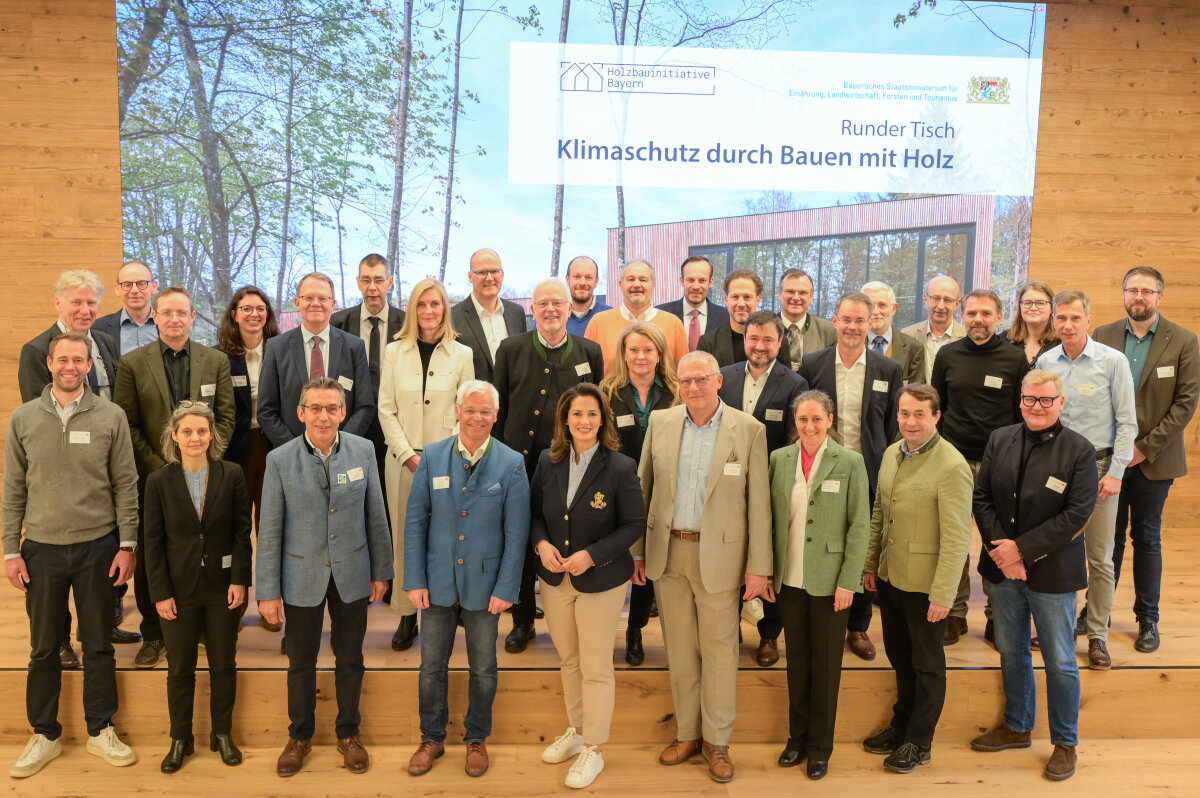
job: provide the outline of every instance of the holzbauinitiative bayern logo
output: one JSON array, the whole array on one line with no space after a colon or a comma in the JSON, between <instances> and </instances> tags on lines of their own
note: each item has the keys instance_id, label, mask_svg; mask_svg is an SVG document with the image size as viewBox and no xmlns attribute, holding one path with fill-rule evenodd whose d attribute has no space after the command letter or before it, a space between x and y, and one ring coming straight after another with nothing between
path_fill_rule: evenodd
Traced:
<instances>
[{"instance_id":1,"label":"holzbauinitiative bayern logo","mask_svg":"<svg viewBox=\"0 0 1200 798\"><path fill-rule=\"evenodd\" d=\"M1006 104L1010 103L1010 82L1008 78L996 76L979 76L970 78L967 102L972 103Z\"/></svg>"}]
</instances>

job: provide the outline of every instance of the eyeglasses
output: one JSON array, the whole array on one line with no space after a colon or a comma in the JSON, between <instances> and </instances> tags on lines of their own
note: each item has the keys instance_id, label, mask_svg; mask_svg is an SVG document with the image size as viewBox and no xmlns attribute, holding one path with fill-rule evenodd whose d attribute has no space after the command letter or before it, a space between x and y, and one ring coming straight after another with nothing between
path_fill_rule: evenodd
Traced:
<instances>
[{"instance_id":1,"label":"eyeglasses","mask_svg":"<svg viewBox=\"0 0 1200 798\"><path fill-rule=\"evenodd\" d=\"M1124 288L1124 293L1131 298L1143 297L1148 298L1160 294L1159 290L1153 289Z\"/></svg>"},{"instance_id":2,"label":"eyeglasses","mask_svg":"<svg viewBox=\"0 0 1200 798\"><path fill-rule=\"evenodd\" d=\"M943 296L935 296L925 295L927 300L933 305L941 305L954 306L958 304L960 300L958 298Z\"/></svg>"},{"instance_id":3,"label":"eyeglasses","mask_svg":"<svg viewBox=\"0 0 1200 798\"><path fill-rule=\"evenodd\" d=\"M495 416L497 411L494 409L470 409L460 407L459 410L462 415L469 416L475 416L483 418L489 418Z\"/></svg>"},{"instance_id":4,"label":"eyeglasses","mask_svg":"<svg viewBox=\"0 0 1200 798\"><path fill-rule=\"evenodd\" d=\"M303 407L313 413L318 414L336 415L344 406L340 404L336 405L327 405L308 404L303 406Z\"/></svg>"},{"instance_id":5,"label":"eyeglasses","mask_svg":"<svg viewBox=\"0 0 1200 798\"><path fill-rule=\"evenodd\" d=\"M692 378L679 379L678 382L680 388L686 389L690 387L694 384L697 388L702 388L706 387L711 379L718 375L715 373Z\"/></svg>"},{"instance_id":6,"label":"eyeglasses","mask_svg":"<svg viewBox=\"0 0 1200 798\"><path fill-rule=\"evenodd\" d=\"M486 269L484 270L471 270L471 272L479 277L486 279L487 278L494 278L503 274L503 269Z\"/></svg>"},{"instance_id":7,"label":"eyeglasses","mask_svg":"<svg viewBox=\"0 0 1200 798\"><path fill-rule=\"evenodd\" d=\"M1028 310L1031 309L1045 309L1051 304L1050 301L1044 300L1022 300L1020 303L1021 308Z\"/></svg>"},{"instance_id":8,"label":"eyeglasses","mask_svg":"<svg viewBox=\"0 0 1200 798\"><path fill-rule=\"evenodd\" d=\"M264 306L254 306L242 305L237 307L237 310L244 315L265 315L268 309Z\"/></svg>"},{"instance_id":9,"label":"eyeglasses","mask_svg":"<svg viewBox=\"0 0 1200 798\"><path fill-rule=\"evenodd\" d=\"M116 283L123 291L129 291L136 287L139 290L145 290L149 285L151 281L149 280L140 280L136 281L123 281Z\"/></svg>"},{"instance_id":10,"label":"eyeglasses","mask_svg":"<svg viewBox=\"0 0 1200 798\"><path fill-rule=\"evenodd\" d=\"M556 300L543 300L533 303L533 307L542 310L549 308L559 309L565 306L567 302L563 300L560 299Z\"/></svg>"},{"instance_id":11,"label":"eyeglasses","mask_svg":"<svg viewBox=\"0 0 1200 798\"><path fill-rule=\"evenodd\" d=\"M868 320L860 317L853 318L849 317L837 316L838 319L843 326L866 326L869 322Z\"/></svg>"},{"instance_id":12,"label":"eyeglasses","mask_svg":"<svg viewBox=\"0 0 1200 798\"><path fill-rule=\"evenodd\" d=\"M1021 395L1021 402L1023 406L1031 408L1038 404L1043 408L1050 408L1061 395L1057 395L1049 397L1038 397L1027 395Z\"/></svg>"},{"instance_id":13,"label":"eyeglasses","mask_svg":"<svg viewBox=\"0 0 1200 798\"><path fill-rule=\"evenodd\" d=\"M360 284L372 286L382 286L386 284L388 277L376 276L374 277L359 277L358 280Z\"/></svg>"},{"instance_id":14,"label":"eyeglasses","mask_svg":"<svg viewBox=\"0 0 1200 798\"><path fill-rule=\"evenodd\" d=\"M308 304L330 304L334 301L333 297L320 295L302 295L297 298Z\"/></svg>"},{"instance_id":15,"label":"eyeglasses","mask_svg":"<svg viewBox=\"0 0 1200 798\"><path fill-rule=\"evenodd\" d=\"M162 311L155 311L155 316L167 319L175 318L184 319L191 317L193 315L193 311L172 310L166 310Z\"/></svg>"},{"instance_id":16,"label":"eyeglasses","mask_svg":"<svg viewBox=\"0 0 1200 798\"><path fill-rule=\"evenodd\" d=\"M206 409L210 408L209 404L205 402L197 400L181 400L176 406L177 409L184 409L184 410L205 408Z\"/></svg>"}]
</instances>

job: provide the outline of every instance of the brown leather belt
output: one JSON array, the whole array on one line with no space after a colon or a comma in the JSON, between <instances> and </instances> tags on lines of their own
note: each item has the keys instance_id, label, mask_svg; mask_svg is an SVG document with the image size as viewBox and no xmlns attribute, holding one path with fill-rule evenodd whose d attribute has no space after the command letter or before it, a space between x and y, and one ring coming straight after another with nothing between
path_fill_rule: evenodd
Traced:
<instances>
[{"instance_id":1,"label":"brown leather belt","mask_svg":"<svg viewBox=\"0 0 1200 798\"><path fill-rule=\"evenodd\" d=\"M700 538L700 532L681 530L675 529L671 529L669 534L686 542L697 542Z\"/></svg>"}]
</instances>

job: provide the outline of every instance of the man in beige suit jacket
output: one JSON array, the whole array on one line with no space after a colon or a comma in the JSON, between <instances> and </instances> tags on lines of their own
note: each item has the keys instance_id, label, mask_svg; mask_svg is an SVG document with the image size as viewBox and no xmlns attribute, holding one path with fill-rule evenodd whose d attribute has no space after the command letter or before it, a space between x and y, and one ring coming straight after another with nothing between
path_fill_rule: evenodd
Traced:
<instances>
[{"instance_id":1,"label":"man in beige suit jacket","mask_svg":"<svg viewBox=\"0 0 1200 798\"><path fill-rule=\"evenodd\" d=\"M927 282L923 296L928 318L905 328L901 331L922 344L925 355L925 383L930 381L937 352L944 344L966 337L965 327L954 318L961 301L961 290L956 280L944 275L938 275Z\"/></svg>"},{"instance_id":2,"label":"man in beige suit jacket","mask_svg":"<svg viewBox=\"0 0 1200 798\"><path fill-rule=\"evenodd\" d=\"M677 738L658 758L663 765L681 764L699 751L708 760L710 777L719 782L729 782L735 773L728 749L735 718L738 658L739 597L775 600L768 578L772 571L771 519L765 426L750 415L727 406L717 397L722 379L714 356L700 350L686 355L679 363L681 405L652 413L643 446L639 471L647 510L646 538L634 546L636 584L654 580L666 648L677 723Z\"/></svg>"}]
</instances>

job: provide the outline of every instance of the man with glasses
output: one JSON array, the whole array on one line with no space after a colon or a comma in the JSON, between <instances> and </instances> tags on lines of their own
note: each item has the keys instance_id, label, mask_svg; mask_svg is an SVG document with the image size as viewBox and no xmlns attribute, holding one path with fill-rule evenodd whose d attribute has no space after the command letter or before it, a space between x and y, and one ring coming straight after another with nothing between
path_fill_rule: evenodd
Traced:
<instances>
[{"instance_id":1,"label":"man with glasses","mask_svg":"<svg viewBox=\"0 0 1200 798\"><path fill-rule=\"evenodd\" d=\"M1080 703L1080 681L1073 634L1077 591L1087 586L1085 543L1080 533L1095 506L1098 480L1094 450L1086 438L1064 427L1059 419L1065 402L1060 377L1049 371L1031 371L1024 377L1020 399L1023 422L995 430L988 440L977 477L973 503L975 518L984 545L977 569L989 587L1004 686L1005 706L1003 723L971 741L972 749L988 752L1030 747L1035 717L1036 686L1030 642L1030 618L1037 626L1046 673L1048 714L1054 751L1043 773L1052 780L1064 780L1074 774Z\"/></svg>"},{"instance_id":2,"label":"man with glasses","mask_svg":"<svg viewBox=\"0 0 1200 798\"><path fill-rule=\"evenodd\" d=\"M804 270L792 268L784 272L780 279L778 295L780 306L780 317L785 329L784 343L779 354L779 360L794 371L799 371L804 355L832 346L837 340L836 332L830 322L809 313L814 296L814 281Z\"/></svg>"},{"instance_id":3,"label":"man with glasses","mask_svg":"<svg viewBox=\"0 0 1200 798\"><path fill-rule=\"evenodd\" d=\"M158 293L154 299L154 316L160 338L129 353L122 358L113 399L127 414L139 479L138 484L139 508L144 500L145 482L150 473L165 464L162 454L162 435L176 406L188 400L202 402L212 407L216 420L215 437L227 444L235 426L235 403L228 359L224 353L192 341L190 336L195 314L190 294L183 287L171 286ZM150 597L144 558L138 557L134 580L135 599L141 616L142 646L134 660L135 668L153 668L165 652L162 632L155 604ZM143 545L144 528L139 521L138 548Z\"/></svg>"},{"instance_id":4,"label":"man with glasses","mask_svg":"<svg viewBox=\"0 0 1200 798\"><path fill-rule=\"evenodd\" d=\"M345 391L339 381L327 376L310 379L302 385L293 412L303 426L301 435L272 450L267 456L256 558L255 590L260 614L271 623L287 622L289 739L277 761L277 775L288 776L298 773L311 749L317 698L316 670L326 606L330 620L330 643L334 656L337 749L348 772L365 773L370 759L359 737L359 706L364 669L363 650L369 602L381 600L393 575L392 547L372 443L360 437L338 431L347 413Z\"/></svg>"},{"instance_id":5,"label":"man with glasses","mask_svg":"<svg viewBox=\"0 0 1200 798\"><path fill-rule=\"evenodd\" d=\"M1124 472L1134 456L1134 442L1138 430L1131 368L1123 353L1094 340L1087 334L1091 326L1089 297L1080 290L1066 290L1053 297L1053 324L1061 343L1038 357L1035 368L1052 371L1060 376L1066 403L1061 415L1063 425L1085 437L1093 446L1100 476L1095 508L1084 530L1088 568L1087 602L1076 624L1075 635L1087 634L1089 667L1095 670L1110 670L1111 660L1106 644L1116 584L1113 560L1115 523Z\"/></svg>"},{"instance_id":6,"label":"man with glasses","mask_svg":"<svg viewBox=\"0 0 1200 798\"><path fill-rule=\"evenodd\" d=\"M645 437L639 471L648 516L645 536L634 545L636 585L654 580L668 660L678 737L659 754L660 764L679 765L698 752L707 760L710 778L721 783L733 780L735 768L728 751L736 713L739 647L739 599L775 601L770 579L773 561L766 430L758 420L723 403L718 395L723 382L714 357L704 351L684 355L678 369L681 405L652 413Z\"/></svg>"},{"instance_id":7,"label":"man with glasses","mask_svg":"<svg viewBox=\"0 0 1200 798\"><path fill-rule=\"evenodd\" d=\"M690 256L680 266L680 283L684 293L680 299L656 306L681 320L687 333L689 352L698 349L700 338L708 332L728 323L729 315L727 309L708 301L708 295L713 283L713 267L710 261L702 256Z\"/></svg>"},{"instance_id":8,"label":"man with glasses","mask_svg":"<svg viewBox=\"0 0 1200 798\"><path fill-rule=\"evenodd\" d=\"M898 306L893 288L886 283L879 281L872 281L863 285L861 291L871 299L872 305L868 346L873 351L891 358L901 364L906 385L926 381L925 356L922 344L910 336L897 331L893 325Z\"/></svg>"},{"instance_id":9,"label":"man with glasses","mask_svg":"<svg viewBox=\"0 0 1200 798\"><path fill-rule=\"evenodd\" d=\"M124 263L117 275L116 288L117 295L121 298L123 307L120 311L97 318L92 330L103 332L116 340L120 348L120 354L124 355L157 339L158 333L151 311L153 298L158 290L158 282L146 264L136 259Z\"/></svg>"},{"instance_id":10,"label":"man with glasses","mask_svg":"<svg viewBox=\"0 0 1200 798\"><path fill-rule=\"evenodd\" d=\"M504 273L499 255L491 249L479 249L470 257L468 277L472 287L471 296L451 308L451 321L460 341L472 350L475 377L492 382L496 352L501 342L509 337L526 331L526 317L521 305L500 298Z\"/></svg>"},{"instance_id":11,"label":"man with glasses","mask_svg":"<svg viewBox=\"0 0 1200 798\"><path fill-rule=\"evenodd\" d=\"M598 313L611 308L594 295L599 282L599 267L591 257L579 256L569 261L566 280L571 296L571 312L566 324L567 332L572 335L583 337L592 317Z\"/></svg>"},{"instance_id":12,"label":"man with glasses","mask_svg":"<svg viewBox=\"0 0 1200 798\"><path fill-rule=\"evenodd\" d=\"M1131 269L1123 280L1125 319L1101 326L1095 332L1095 340L1123 352L1129 364L1136 393L1135 407L1138 427L1132 459L1123 476L1117 511L1113 559L1115 580L1119 580L1127 530L1133 546L1134 611L1140 628L1134 649L1142 653L1156 651L1160 643L1158 629L1162 566L1161 543L1162 510L1174 479L1187 475L1184 431L1196 410L1200 387L1200 359L1196 335L1162 316L1158 309L1164 290L1163 276L1154 268L1144 266Z\"/></svg>"},{"instance_id":13,"label":"man with glasses","mask_svg":"<svg viewBox=\"0 0 1200 798\"><path fill-rule=\"evenodd\" d=\"M929 381L932 377L933 366L937 353L942 346L966 336L966 330L954 317L960 302L961 290L958 283L952 278L944 275L939 275L929 280L926 285L924 299L927 315L926 319L903 329L903 333L921 342L925 353L925 380Z\"/></svg>"},{"instance_id":14,"label":"man with glasses","mask_svg":"<svg viewBox=\"0 0 1200 798\"><path fill-rule=\"evenodd\" d=\"M603 357L598 343L567 333L566 325L569 308L568 290L561 281L551 278L538 283L532 294L532 309L536 329L504 340L496 352L494 382L499 395L497 426L504 443L522 455L528 476L532 476L542 452L550 446L553 437L558 399L569 387L585 382L599 383L603 376ZM522 573L519 602L512 608L513 628L505 639L505 650L511 653L521 653L534 635L535 604L534 583L537 568L531 548Z\"/></svg>"},{"instance_id":15,"label":"man with glasses","mask_svg":"<svg viewBox=\"0 0 1200 798\"><path fill-rule=\"evenodd\" d=\"M664 333L673 364L678 364L683 356L688 353L688 339L682 324L678 318L652 305L655 286L653 267L643 259L627 263L621 274L620 283L623 299L618 307L598 313L589 324L584 337L598 343L603 351L605 370L610 366L615 355L618 341L623 330L635 321L649 322L659 327Z\"/></svg>"},{"instance_id":16,"label":"man with glasses","mask_svg":"<svg viewBox=\"0 0 1200 798\"><path fill-rule=\"evenodd\" d=\"M837 337L836 345L805 355L800 372L811 388L822 391L834 400L835 421L843 445L862 455L867 469L870 498L874 501L883 454L897 435L897 396L904 383L901 368L896 361L872 351L866 345L872 302L863 293L848 293L838 300L833 321ZM878 652L867 634L872 616L872 596L865 591L855 595L851 606L847 632L847 643L854 654L864 660L873 660Z\"/></svg>"},{"instance_id":17,"label":"man with glasses","mask_svg":"<svg viewBox=\"0 0 1200 798\"><path fill-rule=\"evenodd\" d=\"M744 342L745 328L748 318L757 312L762 298L763 283L757 274L749 270L734 270L727 274L724 282L725 300L729 318L727 323L715 328L711 327L700 340L697 349L713 354L721 369L744 360L746 352Z\"/></svg>"}]
</instances>

